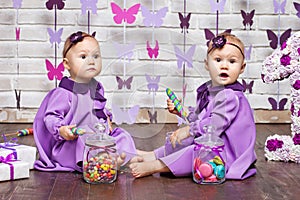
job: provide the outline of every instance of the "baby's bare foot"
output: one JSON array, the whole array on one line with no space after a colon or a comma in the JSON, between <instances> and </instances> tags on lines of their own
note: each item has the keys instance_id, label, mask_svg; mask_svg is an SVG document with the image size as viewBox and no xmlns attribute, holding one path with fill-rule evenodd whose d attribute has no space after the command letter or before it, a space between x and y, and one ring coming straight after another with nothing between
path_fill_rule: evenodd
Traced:
<instances>
[{"instance_id":1,"label":"baby's bare foot","mask_svg":"<svg viewBox=\"0 0 300 200\"><path fill-rule=\"evenodd\" d=\"M134 156L130 161L130 163L141 162L145 161L144 160L144 158L140 156Z\"/></svg>"},{"instance_id":2,"label":"baby's bare foot","mask_svg":"<svg viewBox=\"0 0 300 200\"><path fill-rule=\"evenodd\" d=\"M158 172L169 172L170 170L159 160L154 160L156 161L143 162L135 163L131 163L129 166L131 170L132 174L135 178L139 178L151 175Z\"/></svg>"}]
</instances>

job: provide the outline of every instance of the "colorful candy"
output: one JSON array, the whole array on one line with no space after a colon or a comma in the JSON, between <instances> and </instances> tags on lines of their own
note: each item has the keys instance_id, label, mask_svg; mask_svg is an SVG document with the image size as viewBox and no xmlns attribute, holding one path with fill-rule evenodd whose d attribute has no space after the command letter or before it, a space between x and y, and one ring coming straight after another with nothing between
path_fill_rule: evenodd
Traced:
<instances>
[{"instance_id":1,"label":"colorful candy","mask_svg":"<svg viewBox=\"0 0 300 200\"><path fill-rule=\"evenodd\" d=\"M33 128L27 128L29 129L24 129L20 130L17 132L17 136L21 136L32 135L33 133Z\"/></svg>"},{"instance_id":2,"label":"colorful candy","mask_svg":"<svg viewBox=\"0 0 300 200\"><path fill-rule=\"evenodd\" d=\"M183 118L187 117L187 113L184 111L182 106L180 102L177 98L173 91L169 88L168 89L167 87L166 92L168 96L172 101L175 107L182 117L185 117Z\"/></svg>"},{"instance_id":3,"label":"colorful candy","mask_svg":"<svg viewBox=\"0 0 300 200\"><path fill-rule=\"evenodd\" d=\"M70 129L72 133L78 135L82 135L86 132L85 129L74 127Z\"/></svg>"}]
</instances>

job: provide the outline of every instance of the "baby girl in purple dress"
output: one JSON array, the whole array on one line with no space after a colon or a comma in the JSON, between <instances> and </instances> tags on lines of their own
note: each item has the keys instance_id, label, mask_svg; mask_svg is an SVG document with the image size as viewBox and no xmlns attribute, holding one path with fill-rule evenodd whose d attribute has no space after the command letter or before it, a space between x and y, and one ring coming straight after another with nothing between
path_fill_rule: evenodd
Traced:
<instances>
[{"instance_id":1,"label":"baby girl in purple dress","mask_svg":"<svg viewBox=\"0 0 300 200\"><path fill-rule=\"evenodd\" d=\"M62 78L58 87L50 91L43 100L34 120L33 129L34 127L34 137L39 153L39 157L35 164L36 169L44 171L77 171L82 172L82 162L85 143L85 140L94 130L93 126L101 121L109 124L109 135L115 138L116 142L116 147L121 156L119 158L120 163L126 164L136 152L135 146L132 138L129 133L120 128L111 129L110 123L112 116L110 112L105 108L106 100L104 97L104 89L101 83L94 79L101 72L102 66L102 59L99 44L93 35L78 31L69 36L66 40L63 51L63 62L64 66L69 72L70 76ZM86 134L81 135L73 134L70 129L77 125L86 131Z\"/></svg>"},{"instance_id":2,"label":"baby girl in purple dress","mask_svg":"<svg viewBox=\"0 0 300 200\"><path fill-rule=\"evenodd\" d=\"M139 155L144 161L130 164L133 176L137 178L153 174L159 172L170 172L177 177L191 175L192 171L192 158L195 145L193 143L193 137L200 137L204 132L203 127L212 124L215 128L215 134L224 140L227 163L226 179L244 179L255 174L256 170L254 164L256 161L256 155L254 150L256 135L256 129L252 110L246 98L243 93L243 87L237 80L240 74L244 72L246 65L244 58L244 45L238 38L231 34L223 33L210 41L205 62L205 68L208 70L211 80L200 86L197 90L197 100L195 110L189 114L188 118L190 122L188 126L178 129L169 137L173 147L179 144L185 145L184 148L174 148L172 153L167 145L163 146L151 152L138 151ZM167 100L169 112L179 115L171 100Z\"/></svg>"}]
</instances>

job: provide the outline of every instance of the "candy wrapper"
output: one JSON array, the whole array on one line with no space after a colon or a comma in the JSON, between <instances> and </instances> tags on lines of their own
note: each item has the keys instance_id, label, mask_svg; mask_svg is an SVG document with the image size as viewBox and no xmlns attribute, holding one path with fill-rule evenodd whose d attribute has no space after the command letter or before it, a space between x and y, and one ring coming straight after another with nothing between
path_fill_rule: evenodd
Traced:
<instances>
[{"instance_id":1,"label":"candy wrapper","mask_svg":"<svg viewBox=\"0 0 300 200\"><path fill-rule=\"evenodd\" d=\"M34 167L34 163L36 159L36 151L37 153L36 147L29 146L25 145L20 145L8 146L7 147L5 143L0 143L0 156L6 157L9 154L15 152L16 156L16 159L21 161L26 162L29 164L29 169L33 169Z\"/></svg>"},{"instance_id":2,"label":"candy wrapper","mask_svg":"<svg viewBox=\"0 0 300 200\"><path fill-rule=\"evenodd\" d=\"M0 181L14 180L18 179L27 178L29 177L29 165L27 162L15 160L12 155L14 153L12 153L6 156L0 156Z\"/></svg>"}]
</instances>

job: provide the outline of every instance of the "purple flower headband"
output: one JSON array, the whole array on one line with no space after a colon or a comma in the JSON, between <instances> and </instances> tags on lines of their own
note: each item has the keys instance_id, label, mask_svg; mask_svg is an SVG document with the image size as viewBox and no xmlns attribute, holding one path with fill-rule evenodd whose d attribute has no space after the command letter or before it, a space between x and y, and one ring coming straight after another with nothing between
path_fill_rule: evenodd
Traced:
<instances>
[{"instance_id":1,"label":"purple flower headband","mask_svg":"<svg viewBox=\"0 0 300 200\"><path fill-rule=\"evenodd\" d=\"M65 52L63 56L64 57L65 57L67 53L71 48L71 47L79 42L83 41L84 37L92 37L94 38L96 34L96 32L93 32L92 35L86 34L87 35L83 35L83 32L79 31L78 32L71 34L71 37L70 35L69 39L71 43L70 45Z\"/></svg>"},{"instance_id":2,"label":"purple flower headband","mask_svg":"<svg viewBox=\"0 0 300 200\"><path fill-rule=\"evenodd\" d=\"M241 53L243 57L244 58L245 58L244 54L241 48L237 45L233 43L229 42L228 43L224 35L220 36L218 36L213 38L212 41L212 48L208 51L207 55L208 54L214 49L217 48L221 48L226 44L228 44L234 46L239 49L239 50Z\"/></svg>"}]
</instances>

